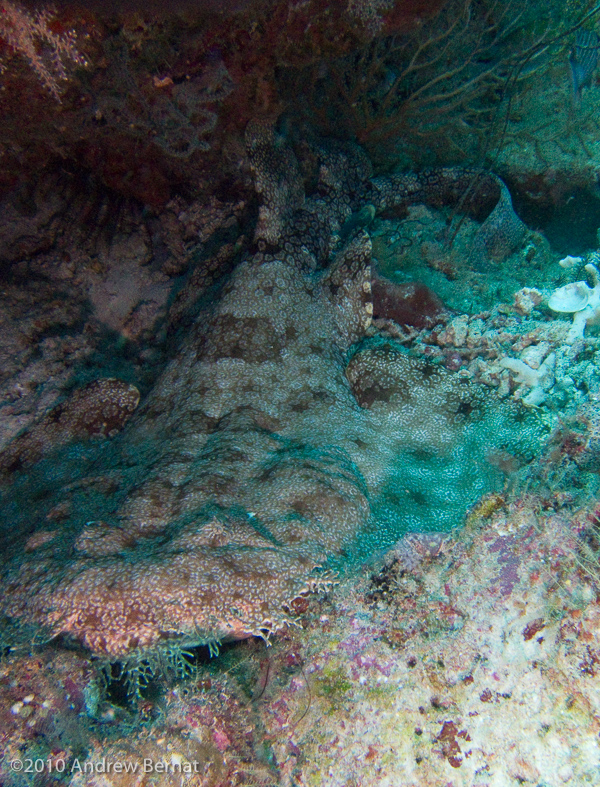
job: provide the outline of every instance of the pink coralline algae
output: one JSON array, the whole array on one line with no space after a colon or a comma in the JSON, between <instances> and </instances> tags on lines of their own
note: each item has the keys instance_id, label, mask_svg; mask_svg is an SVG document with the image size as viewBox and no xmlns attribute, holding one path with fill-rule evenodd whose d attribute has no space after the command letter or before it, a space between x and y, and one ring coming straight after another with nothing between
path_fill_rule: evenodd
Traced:
<instances>
[{"instance_id":1,"label":"pink coralline algae","mask_svg":"<svg viewBox=\"0 0 600 787\"><path fill-rule=\"evenodd\" d=\"M381 210L435 194L439 200L471 177L453 169L430 175L414 189L413 177L370 180L369 160L355 147L329 143L315 146L304 166L317 161L317 187L312 196L305 196L297 156L266 124L250 123L247 132L248 156L262 204L255 237L255 253L236 266L211 313L198 316L176 354L114 444L106 479L95 469L77 484L61 485L32 507L31 520L42 524L14 539L2 583L2 611L9 617L41 626L52 635L69 635L96 653L112 657L159 647L169 639L195 644L274 633L289 623L294 598L331 583L331 576L318 570L329 557L348 547L371 516L371 499L387 473L381 452L393 452L396 438L385 434L385 406L399 403L409 434L413 407L427 401L438 451L446 450L461 424L480 409L480 396L470 384L457 383L450 373L386 347L359 349L347 367L347 351L369 332L372 313L370 239L360 227L339 251L335 251L341 227L367 204ZM48 435L52 446L88 434L111 434L138 405L134 390L123 389L128 398L124 410L97 410L69 403L9 448L2 466L13 469L43 456ZM51 512L65 511L58 538ZM115 406L114 383L108 383L110 407Z\"/></svg>"}]
</instances>

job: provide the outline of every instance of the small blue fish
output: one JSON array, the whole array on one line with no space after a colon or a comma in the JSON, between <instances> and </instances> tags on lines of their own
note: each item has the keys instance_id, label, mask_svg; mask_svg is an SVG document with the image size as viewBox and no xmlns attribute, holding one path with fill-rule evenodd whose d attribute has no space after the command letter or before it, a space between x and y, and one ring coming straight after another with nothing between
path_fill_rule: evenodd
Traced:
<instances>
[{"instance_id":1,"label":"small blue fish","mask_svg":"<svg viewBox=\"0 0 600 787\"><path fill-rule=\"evenodd\" d=\"M584 87L590 86L593 74L597 65L600 46L600 39L597 32L585 30L579 30L576 35L575 43L569 55L569 62L571 70L574 97L577 102L581 99L582 91Z\"/></svg>"}]
</instances>

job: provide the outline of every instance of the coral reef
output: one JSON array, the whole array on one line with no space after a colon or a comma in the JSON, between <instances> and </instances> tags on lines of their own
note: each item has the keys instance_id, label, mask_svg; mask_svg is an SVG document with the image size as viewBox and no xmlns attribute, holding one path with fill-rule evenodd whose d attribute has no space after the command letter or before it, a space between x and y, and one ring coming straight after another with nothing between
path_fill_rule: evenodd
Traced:
<instances>
[{"instance_id":1,"label":"coral reef","mask_svg":"<svg viewBox=\"0 0 600 787\"><path fill-rule=\"evenodd\" d=\"M326 134L343 133L363 143L374 160L384 168L392 162L406 169L414 169L441 160L445 163L481 160L489 150L498 117L502 110L502 83L508 75L514 76L520 61L525 61L544 38L545 31L536 23L531 8L514 1L509 7L490 7L465 0L448 0L442 4L432 3L417 25L401 30L384 30L364 43L323 62L307 64L304 69L291 71L288 78L296 92L303 96L303 103L310 107L311 122L317 121ZM412 7L412 3L398 3L397 12ZM527 74L517 74L516 81L527 81Z\"/></svg>"},{"instance_id":2,"label":"coral reef","mask_svg":"<svg viewBox=\"0 0 600 787\"><path fill-rule=\"evenodd\" d=\"M2 4L0 16L0 39L7 43L11 49L25 58L41 82L56 100L60 102L60 85L68 80L67 65L87 66L87 61L77 47L75 32L71 30L63 33L57 32L53 25L52 14L48 10L38 11L34 15L19 3L6 0ZM5 65L1 70L7 70Z\"/></svg>"},{"instance_id":3,"label":"coral reef","mask_svg":"<svg viewBox=\"0 0 600 787\"><path fill-rule=\"evenodd\" d=\"M537 780L550 785L594 783L598 759L598 678L600 658L596 642L600 621L593 583L581 560L581 537L598 537L597 508L575 510L563 494L540 492L485 496L471 510L458 540L449 539L447 534L409 535L378 562L371 560L362 573L344 578L334 594L303 600L297 626L287 631L268 648L253 640L223 651L218 659L199 664L193 678L166 686L159 697L150 695L139 701L137 722L121 708L103 701L82 656L64 651L36 659L11 657L0 685L5 703L4 746L11 757L24 750L66 765L71 785L130 785L122 773L97 773L103 763L202 763L204 784L317 784L434 785L451 781L479 785ZM166 773L152 774L158 785L182 777ZM5 761L0 767L3 778L9 776Z\"/></svg>"},{"instance_id":4,"label":"coral reef","mask_svg":"<svg viewBox=\"0 0 600 787\"><path fill-rule=\"evenodd\" d=\"M513 2L346 0L207 0L159 9L92 2L35 14L13 2L0 3L1 158L0 187L0 549L0 782L7 787L117 787L128 784L296 787L300 785L596 784L598 769L600 526L600 340L598 333L597 81L592 74L570 102L566 48L588 37L598 5L550 0L543 16L523 0Z\"/></svg>"},{"instance_id":5,"label":"coral reef","mask_svg":"<svg viewBox=\"0 0 600 787\"><path fill-rule=\"evenodd\" d=\"M569 284L554 291L550 297L548 304L553 311L564 313L573 313L573 322L566 338L567 344L572 344L583 337L586 326L597 324L600 320L600 275L597 269L593 264L589 263L584 267L593 281L594 286L591 288L583 281Z\"/></svg>"},{"instance_id":6,"label":"coral reef","mask_svg":"<svg viewBox=\"0 0 600 787\"><path fill-rule=\"evenodd\" d=\"M555 787L570 783L594 783L598 759L597 605L589 579L577 569L576 537L577 523L567 509L558 513L531 495L508 507L501 497L486 498L473 510L456 550L407 564L396 557L405 555L406 546L393 549L384 568L372 573L370 582L347 581L310 617L308 646L288 645L304 668L288 677L279 669L279 683L273 676L263 712L267 730L273 737L283 776L289 768L297 783L389 785L489 784L534 781Z\"/></svg>"},{"instance_id":7,"label":"coral reef","mask_svg":"<svg viewBox=\"0 0 600 787\"><path fill-rule=\"evenodd\" d=\"M188 159L197 151L209 151L210 147L209 139L217 124L217 114L210 108L219 106L233 90L233 84L229 73L222 60L214 59L197 78L175 85L170 77L160 80L155 78L154 85L164 88L152 102L141 88L131 71L129 54L125 42L117 38L104 41L104 52L110 65L107 77L111 88L98 97L96 117L117 130L128 128L131 135L136 135L142 140L151 139L167 156Z\"/></svg>"}]
</instances>

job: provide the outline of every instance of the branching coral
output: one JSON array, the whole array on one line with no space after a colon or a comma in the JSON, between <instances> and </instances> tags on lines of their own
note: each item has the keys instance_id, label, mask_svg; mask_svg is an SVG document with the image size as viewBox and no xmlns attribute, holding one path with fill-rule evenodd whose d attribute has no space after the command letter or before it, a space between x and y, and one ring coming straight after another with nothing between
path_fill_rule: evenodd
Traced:
<instances>
[{"instance_id":1,"label":"branching coral","mask_svg":"<svg viewBox=\"0 0 600 787\"><path fill-rule=\"evenodd\" d=\"M545 401L549 389L553 386L555 381L554 370L556 359L555 353L550 353L536 370L520 359L506 358L501 361L501 366L512 371L516 380L521 385L517 395L527 406L538 406Z\"/></svg>"},{"instance_id":2,"label":"branching coral","mask_svg":"<svg viewBox=\"0 0 600 787\"><path fill-rule=\"evenodd\" d=\"M51 24L52 14L45 10L32 14L17 2L4 1L0 5L0 40L4 40L11 49L24 57L46 89L60 102L61 84L68 80L66 64L83 66L87 65L86 59L78 49L74 32L57 33Z\"/></svg>"},{"instance_id":3,"label":"branching coral","mask_svg":"<svg viewBox=\"0 0 600 787\"><path fill-rule=\"evenodd\" d=\"M537 45L544 33L537 34L536 25L526 20L526 9L522 3L477 3L472 0L449 0L432 18L400 34L376 37L365 46L343 57L316 65L303 74L301 93L307 97L310 108L326 130L344 128L366 146L372 155L402 151L404 156L425 145L434 152L445 144L447 153L460 160L475 152L474 145L489 142L490 122L500 103L506 78L529 48Z\"/></svg>"}]
</instances>

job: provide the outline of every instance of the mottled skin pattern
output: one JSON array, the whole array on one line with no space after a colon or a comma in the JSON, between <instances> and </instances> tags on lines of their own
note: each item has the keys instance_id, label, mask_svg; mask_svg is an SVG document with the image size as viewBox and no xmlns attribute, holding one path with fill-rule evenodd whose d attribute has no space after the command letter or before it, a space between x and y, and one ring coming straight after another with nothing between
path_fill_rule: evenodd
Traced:
<instances>
[{"instance_id":1,"label":"mottled skin pattern","mask_svg":"<svg viewBox=\"0 0 600 787\"><path fill-rule=\"evenodd\" d=\"M470 213L483 222L476 235L470 255L471 261L478 269L484 270L489 263L501 261L517 249L524 239L526 227L514 212L510 194L505 184L493 173L478 170L455 168L440 168L415 174L401 175L373 179L370 183L370 200L378 212L402 205L422 203L437 207L447 205L458 206L462 212Z\"/></svg>"},{"instance_id":2,"label":"mottled skin pattern","mask_svg":"<svg viewBox=\"0 0 600 787\"><path fill-rule=\"evenodd\" d=\"M270 633L286 625L288 605L298 596L329 581L315 570L330 556L349 546L370 515L369 495L385 473L385 464L372 449L384 439L363 412L373 391L363 369L377 368L366 353L359 381L366 401L357 401L345 373L347 350L364 335L372 316L369 236L361 229L333 256L341 227L368 203L380 210L409 201L444 200L471 176L451 169L421 178L405 176L370 181L370 164L358 149L327 144L313 152L319 158L319 179L315 194L305 197L296 158L267 127L251 123L247 133L248 152L262 206L256 233L257 252L236 267L210 317L201 316L121 437L121 466L140 470L108 521L86 521L85 526L63 525L59 534L42 524L18 539L2 584L4 613L45 627L53 634L69 634L95 652L112 657L158 647L168 638L194 644ZM51 502L68 510L70 489L63 489Z\"/></svg>"},{"instance_id":3,"label":"mottled skin pattern","mask_svg":"<svg viewBox=\"0 0 600 787\"><path fill-rule=\"evenodd\" d=\"M107 378L95 381L72 392L66 400L53 408L31 428L14 439L5 451L0 454L0 475L19 469L28 467L41 459L45 454L70 441L80 439L112 437L120 431L130 418L138 405L140 398L140 393L136 387L113 378Z\"/></svg>"}]
</instances>

